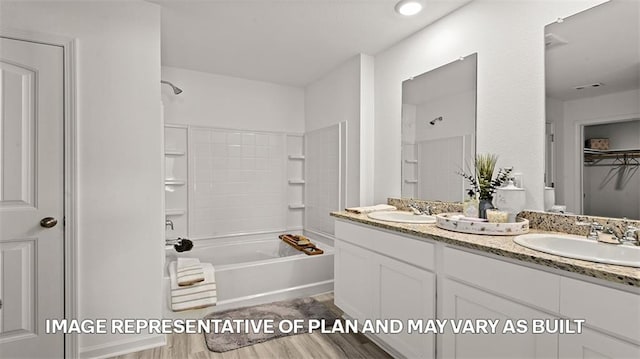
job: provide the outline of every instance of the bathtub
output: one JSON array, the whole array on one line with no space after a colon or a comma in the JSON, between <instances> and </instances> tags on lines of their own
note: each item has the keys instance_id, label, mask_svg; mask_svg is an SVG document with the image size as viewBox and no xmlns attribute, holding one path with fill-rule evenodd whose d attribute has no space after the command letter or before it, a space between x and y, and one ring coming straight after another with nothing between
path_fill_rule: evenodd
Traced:
<instances>
[{"instance_id":1,"label":"bathtub","mask_svg":"<svg viewBox=\"0 0 640 359\"><path fill-rule=\"evenodd\" d=\"M333 290L333 248L323 243L316 241L317 246L323 250L324 254L310 256L296 250L282 241L275 235L268 238L245 240L214 244L201 244L202 241L196 242L192 251L178 253L171 247L167 247L164 279L165 307L165 318L200 318L210 312L323 293ZM202 262L212 263L215 267L218 302L215 307L177 312L170 311L170 282L168 265L178 257L197 258Z\"/></svg>"}]
</instances>

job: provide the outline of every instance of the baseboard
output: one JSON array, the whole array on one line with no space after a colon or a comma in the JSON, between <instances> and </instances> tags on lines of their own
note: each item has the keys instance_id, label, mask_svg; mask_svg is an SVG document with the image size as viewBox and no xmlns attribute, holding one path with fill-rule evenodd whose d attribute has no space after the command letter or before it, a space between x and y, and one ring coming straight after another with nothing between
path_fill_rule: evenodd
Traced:
<instances>
[{"instance_id":1,"label":"baseboard","mask_svg":"<svg viewBox=\"0 0 640 359\"><path fill-rule=\"evenodd\" d=\"M108 358L116 356L158 347L165 346L167 343L165 334L149 334L147 335L136 335L126 339L104 344L83 348L79 348L79 358Z\"/></svg>"}]
</instances>

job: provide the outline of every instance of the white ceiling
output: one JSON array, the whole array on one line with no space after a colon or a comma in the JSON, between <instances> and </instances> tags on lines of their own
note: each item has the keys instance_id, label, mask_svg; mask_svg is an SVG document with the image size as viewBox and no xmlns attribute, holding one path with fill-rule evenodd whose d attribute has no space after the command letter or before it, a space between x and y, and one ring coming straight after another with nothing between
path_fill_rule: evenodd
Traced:
<instances>
[{"instance_id":1,"label":"white ceiling","mask_svg":"<svg viewBox=\"0 0 640 359\"><path fill-rule=\"evenodd\" d=\"M475 90L477 79L477 56L474 54L466 57L463 61L459 60L442 66L438 68L411 79L404 81L402 86L402 104L408 104L419 105L436 99L450 96L456 94Z\"/></svg>"},{"instance_id":2,"label":"white ceiling","mask_svg":"<svg viewBox=\"0 0 640 359\"><path fill-rule=\"evenodd\" d=\"M210 0L206 1L172 0L150 0L162 6L162 65L257 80L297 86L304 86L317 79L351 57L361 53L373 55L389 47L472 0L426 0L425 9L418 15L411 17L400 16L393 10L397 0Z\"/></svg>"},{"instance_id":3,"label":"white ceiling","mask_svg":"<svg viewBox=\"0 0 640 359\"><path fill-rule=\"evenodd\" d=\"M626 1L614 0L567 18L561 23L550 24L545 29L545 34L552 33L567 41L568 44L549 47L546 52L546 78L547 96L565 101L640 88L640 1ZM600 82L605 86L578 90L573 87Z\"/></svg>"}]
</instances>

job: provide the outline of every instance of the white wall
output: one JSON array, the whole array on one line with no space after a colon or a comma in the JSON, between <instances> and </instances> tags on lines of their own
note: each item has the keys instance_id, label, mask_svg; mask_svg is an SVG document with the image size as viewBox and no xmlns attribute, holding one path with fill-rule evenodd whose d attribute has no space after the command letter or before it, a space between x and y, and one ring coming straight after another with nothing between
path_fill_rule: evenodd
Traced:
<instances>
[{"instance_id":1,"label":"white wall","mask_svg":"<svg viewBox=\"0 0 640 359\"><path fill-rule=\"evenodd\" d=\"M155 5L140 1L117 2L2 2L1 22L3 27L75 38L78 42L77 57L78 181L78 264L79 318L160 318L162 311L161 289L163 240L162 195L162 125L160 115L160 9ZM108 354L137 343L162 344L163 336L105 334L101 335L80 335L79 340L80 351L87 355Z\"/></svg>"},{"instance_id":2,"label":"white wall","mask_svg":"<svg viewBox=\"0 0 640 359\"><path fill-rule=\"evenodd\" d=\"M374 171L373 160L374 134L373 119L373 83L372 79L374 63L372 57L361 54L350 59L319 79L307 86L305 94L305 130L309 132L346 121L347 125L347 153L346 206L357 206L361 204L370 204L373 198L372 176Z\"/></svg>"},{"instance_id":3,"label":"white wall","mask_svg":"<svg viewBox=\"0 0 640 359\"><path fill-rule=\"evenodd\" d=\"M431 70L453 61L461 56L478 52L477 119L477 153L494 153L500 155L498 166L515 166L515 172L523 172L527 195L527 208L541 209L543 205L544 143L544 53L543 41L544 26L560 17L565 17L604 1L602 0L585 1L475 1L375 56L375 177L374 200L380 202L391 196L399 196L401 192L400 169L400 136L401 83L408 78Z\"/></svg>"},{"instance_id":4,"label":"white wall","mask_svg":"<svg viewBox=\"0 0 640 359\"><path fill-rule=\"evenodd\" d=\"M580 212L580 171L581 167L580 158L582 145L579 130L581 125L591 125L637 118L640 113L640 90L633 90L618 93L564 102L563 109L564 118L561 126L556 126L562 128L562 135L557 143L557 147L564 165L557 168L557 182L558 192L562 189L562 194L568 211Z\"/></svg>"},{"instance_id":5,"label":"white wall","mask_svg":"<svg viewBox=\"0 0 640 359\"><path fill-rule=\"evenodd\" d=\"M259 131L275 131L295 133L304 133L304 89L300 88L213 74L162 66L162 78L173 83L184 91L179 96L174 95L169 86L163 85L162 92L166 123Z\"/></svg>"}]
</instances>

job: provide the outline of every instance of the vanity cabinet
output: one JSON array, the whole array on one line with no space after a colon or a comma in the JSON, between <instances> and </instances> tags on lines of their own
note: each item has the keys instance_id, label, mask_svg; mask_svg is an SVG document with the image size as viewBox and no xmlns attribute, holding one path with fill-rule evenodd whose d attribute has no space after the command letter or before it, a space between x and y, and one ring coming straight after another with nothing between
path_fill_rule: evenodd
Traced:
<instances>
[{"instance_id":1,"label":"vanity cabinet","mask_svg":"<svg viewBox=\"0 0 640 359\"><path fill-rule=\"evenodd\" d=\"M443 277L438 295L439 317L454 320L498 320L493 334L486 334L482 332L475 334L458 334L448 331L441 337L439 349L442 358L557 358L558 334L534 334L529 330L522 330L518 321L527 321L523 325L530 329L533 319L552 320L556 318L540 309L556 311L558 307L559 279L554 275L522 266L452 248L445 247L443 251ZM513 330L504 330L508 321L514 324Z\"/></svg>"},{"instance_id":2,"label":"vanity cabinet","mask_svg":"<svg viewBox=\"0 0 640 359\"><path fill-rule=\"evenodd\" d=\"M396 319L406 323L410 320L435 318L435 275L430 270L434 264L433 244L414 240L386 232L338 221L336 223L334 301L350 317L357 320ZM435 346L434 335L417 333L410 334L405 329L401 333L393 334L378 333L373 337L403 356L413 358L431 358L435 356Z\"/></svg>"},{"instance_id":3,"label":"vanity cabinet","mask_svg":"<svg viewBox=\"0 0 640 359\"><path fill-rule=\"evenodd\" d=\"M611 358L624 359L622 358L635 359L640 358L640 346L625 341L615 337L598 332L585 327L580 335L564 335L560 337L559 344L559 358L567 358L580 359ZM640 318L634 318L634 320L639 322Z\"/></svg>"},{"instance_id":4,"label":"vanity cabinet","mask_svg":"<svg viewBox=\"0 0 640 359\"><path fill-rule=\"evenodd\" d=\"M564 335L560 337L559 350L560 357L583 358L640 358L640 314L640 295L627 292L561 276L560 312L563 317L585 320L584 329L581 335Z\"/></svg>"},{"instance_id":5,"label":"vanity cabinet","mask_svg":"<svg viewBox=\"0 0 640 359\"><path fill-rule=\"evenodd\" d=\"M372 252L336 239L334 249L334 270L335 274L334 285L334 303L351 317L358 320L363 320L373 318L374 292L374 283L372 275L375 271L375 265Z\"/></svg>"},{"instance_id":6,"label":"vanity cabinet","mask_svg":"<svg viewBox=\"0 0 640 359\"><path fill-rule=\"evenodd\" d=\"M495 335L488 327L489 335L482 332L475 333L455 334L449 330L441 336L439 343L440 358L557 358L558 335L546 334L518 333L518 320L525 320L529 323L534 319L553 319L553 316L487 291L449 279L443 279L439 299L442 306L441 317L451 320L499 320L495 328ZM510 331L503 333L504 325L509 320L513 321L516 332Z\"/></svg>"},{"instance_id":7,"label":"vanity cabinet","mask_svg":"<svg viewBox=\"0 0 640 359\"><path fill-rule=\"evenodd\" d=\"M435 336L415 333L379 334L372 338L396 356L416 358L640 358L640 290L617 285L560 271L539 269L535 264L521 264L514 260L440 242L426 241L380 229L338 220L336 224L335 284L335 302L348 316L359 320L374 319L427 320L431 319L452 320L499 320L494 334L454 334L449 325L443 333ZM574 332L554 332L556 323L573 324L571 320L584 320L581 333L575 333L576 325L570 327ZM546 333L533 334L533 320L549 320L550 326ZM507 321L515 323L516 334L504 329ZM519 320L525 322L524 330L517 326Z\"/></svg>"}]
</instances>

